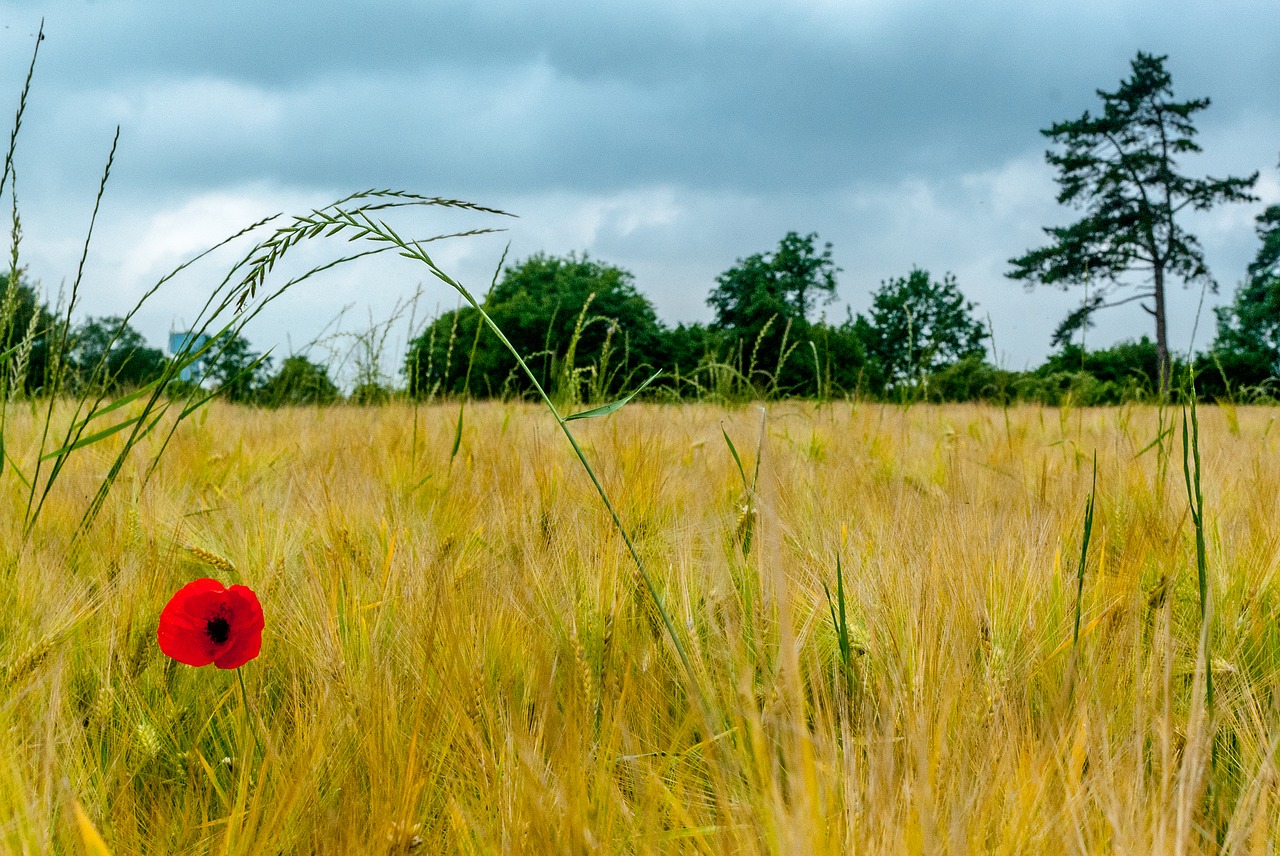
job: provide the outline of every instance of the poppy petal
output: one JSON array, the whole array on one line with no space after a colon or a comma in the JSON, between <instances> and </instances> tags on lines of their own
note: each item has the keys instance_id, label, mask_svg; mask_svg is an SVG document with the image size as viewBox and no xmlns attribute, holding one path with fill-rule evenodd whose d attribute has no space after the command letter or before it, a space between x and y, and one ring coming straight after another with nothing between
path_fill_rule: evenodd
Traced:
<instances>
[{"instance_id":1,"label":"poppy petal","mask_svg":"<svg viewBox=\"0 0 1280 856\"><path fill-rule=\"evenodd\" d=\"M227 591L227 602L231 631L226 648L218 653L213 663L219 668L226 669L237 668L260 654L264 616L255 593L247 587L235 584Z\"/></svg>"},{"instance_id":2,"label":"poppy petal","mask_svg":"<svg viewBox=\"0 0 1280 856\"><path fill-rule=\"evenodd\" d=\"M246 586L234 585L227 589L214 579L204 578L189 583L176 592L162 611L157 630L157 640L163 653L179 662L198 667L212 663L223 669L236 668L256 657L260 651L264 622L261 607L254 592Z\"/></svg>"},{"instance_id":3,"label":"poppy petal","mask_svg":"<svg viewBox=\"0 0 1280 856\"><path fill-rule=\"evenodd\" d=\"M219 653L213 661L214 665L221 669L235 669L255 658L259 655L261 648L261 631L254 633L245 633L234 635L227 648Z\"/></svg>"},{"instance_id":4,"label":"poppy petal","mask_svg":"<svg viewBox=\"0 0 1280 856\"><path fill-rule=\"evenodd\" d=\"M201 666L211 663L215 655L205 630L209 610L217 605L217 594L223 591L222 585L215 580L205 578L196 580L182 587L170 600L161 613L157 633L157 640L162 652L173 659L188 665Z\"/></svg>"}]
</instances>

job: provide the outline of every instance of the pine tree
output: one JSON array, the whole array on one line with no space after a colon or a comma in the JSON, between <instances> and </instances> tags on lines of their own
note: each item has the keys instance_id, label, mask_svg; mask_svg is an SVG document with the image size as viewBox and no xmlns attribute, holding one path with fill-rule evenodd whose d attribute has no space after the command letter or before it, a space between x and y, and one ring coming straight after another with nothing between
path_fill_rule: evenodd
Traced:
<instances>
[{"instance_id":1,"label":"pine tree","mask_svg":"<svg viewBox=\"0 0 1280 856\"><path fill-rule=\"evenodd\" d=\"M1053 243L1011 260L1010 278L1049 285L1095 284L1089 303L1090 311L1138 301L1153 318L1162 391L1168 391L1170 368L1167 328L1166 289L1170 279L1177 276L1186 284L1201 281L1216 293L1217 285L1207 267L1199 241L1180 224L1179 217L1186 209L1205 210L1224 202L1252 201L1249 191L1258 177L1192 178L1177 171L1180 156L1199 152L1192 116L1210 105L1209 98L1176 102L1164 57L1138 53L1132 64L1132 75L1114 92L1097 91L1104 108L1098 117L1086 112L1078 119L1056 123L1041 132L1063 148L1046 152L1046 160L1058 170L1059 203L1084 209L1084 217L1070 226L1045 228ZM1133 271L1147 274L1135 293L1115 300L1111 295Z\"/></svg>"}]
</instances>

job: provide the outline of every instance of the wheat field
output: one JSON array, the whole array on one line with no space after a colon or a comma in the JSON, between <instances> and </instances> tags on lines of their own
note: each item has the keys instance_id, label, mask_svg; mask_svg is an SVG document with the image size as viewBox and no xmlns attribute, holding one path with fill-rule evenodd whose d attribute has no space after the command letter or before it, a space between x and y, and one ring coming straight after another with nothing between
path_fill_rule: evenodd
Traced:
<instances>
[{"instance_id":1,"label":"wheat field","mask_svg":"<svg viewBox=\"0 0 1280 856\"><path fill-rule=\"evenodd\" d=\"M458 405L258 410L213 403L182 424L147 478L160 436L143 442L87 531L76 527L111 458L113 437L72 456L32 531L22 532L28 488L16 466L0 474L0 599L0 851L8 853L216 854L373 853L1275 853L1278 834L1280 454L1275 409L1200 408L1213 706L1207 705L1195 544L1177 410L789 403L760 408L634 404L608 417L573 424L579 440L630 533L679 639L679 650L591 483L546 411L522 404L469 404L455 455ZM255 588L267 617L262 654L235 673L169 661L155 645L157 615L177 587L205 575ZM28 461L38 446L43 414L13 409L6 430L6 455ZM1073 645L1083 521L1097 454L1096 502Z\"/></svg>"}]
</instances>

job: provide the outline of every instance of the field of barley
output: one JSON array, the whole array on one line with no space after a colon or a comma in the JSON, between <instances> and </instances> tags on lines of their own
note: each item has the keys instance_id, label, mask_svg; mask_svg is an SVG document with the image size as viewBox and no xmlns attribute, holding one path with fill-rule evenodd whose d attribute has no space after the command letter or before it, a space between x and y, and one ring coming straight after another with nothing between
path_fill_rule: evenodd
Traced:
<instances>
[{"instance_id":1,"label":"field of barley","mask_svg":"<svg viewBox=\"0 0 1280 856\"><path fill-rule=\"evenodd\" d=\"M521 404L469 404L455 453L458 406L254 410L213 403L181 424L149 475L163 435L143 441L87 530L77 527L111 460L113 437L72 455L32 529L23 532L30 473L9 465L0 476L0 852L17 854L708 853L1275 853L1280 830L1276 745L1280 740L1280 437L1274 409L1199 409L1209 620L1203 651L1195 533L1178 410L793 403L756 407L630 405L611 416L572 424L662 600L659 609L590 480L547 411ZM156 647L157 616L178 587L201 576L253 587L266 614L262 653L236 672L174 663ZM44 413L11 409L4 443L14 462L34 459ZM1095 500L1081 599L1077 598L1086 505Z\"/></svg>"}]
</instances>

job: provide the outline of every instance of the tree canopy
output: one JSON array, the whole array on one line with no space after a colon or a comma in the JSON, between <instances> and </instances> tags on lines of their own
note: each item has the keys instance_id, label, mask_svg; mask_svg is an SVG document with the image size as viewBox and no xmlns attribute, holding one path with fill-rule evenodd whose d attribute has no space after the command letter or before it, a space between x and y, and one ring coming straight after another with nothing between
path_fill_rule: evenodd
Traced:
<instances>
[{"instance_id":1,"label":"tree canopy","mask_svg":"<svg viewBox=\"0 0 1280 856\"><path fill-rule=\"evenodd\" d=\"M251 402L269 375L271 359L254 351L249 341L240 333L226 332L214 338L209 347L206 376L220 388L222 395L231 401L241 403Z\"/></svg>"},{"instance_id":2,"label":"tree canopy","mask_svg":"<svg viewBox=\"0 0 1280 856\"><path fill-rule=\"evenodd\" d=\"M835 297L837 268L832 259L832 245L828 242L819 253L815 248L816 232L802 237L795 232L788 232L780 241L778 247L770 253L757 253L737 261L735 265L717 277L717 284L706 301L715 312L714 326L724 330L757 332L772 319L804 323L818 301L828 302Z\"/></svg>"},{"instance_id":3,"label":"tree canopy","mask_svg":"<svg viewBox=\"0 0 1280 856\"><path fill-rule=\"evenodd\" d=\"M100 318L88 318L73 330L69 355L69 363L77 386L111 391L142 386L160 377L164 370L166 361L163 353L158 349L148 346L142 335L117 315Z\"/></svg>"},{"instance_id":4,"label":"tree canopy","mask_svg":"<svg viewBox=\"0 0 1280 856\"><path fill-rule=\"evenodd\" d=\"M1239 387L1244 386L1257 387L1280 379L1280 205L1272 205L1257 218L1257 232L1261 243L1255 259L1249 266L1247 278L1237 291L1231 304L1216 309L1217 332L1211 352L1227 382Z\"/></svg>"},{"instance_id":5,"label":"tree canopy","mask_svg":"<svg viewBox=\"0 0 1280 856\"><path fill-rule=\"evenodd\" d=\"M809 314L819 302L828 302L835 297L837 267L832 258L832 244L826 243L820 252L815 245L819 237L815 232L801 237L797 232L788 232L773 251L738 259L735 265L717 277L717 284L707 298L707 303L716 313L710 329L720 335L734 357L729 357L755 384L800 393L812 387L813 374L788 357L809 335Z\"/></svg>"},{"instance_id":6,"label":"tree canopy","mask_svg":"<svg viewBox=\"0 0 1280 856\"><path fill-rule=\"evenodd\" d=\"M305 356L295 354L284 359L278 371L267 380L258 391L257 398L262 404L272 407L304 405L323 405L332 404L340 398L340 391L331 379L325 366L312 361Z\"/></svg>"},{"instance_id":7,"label":"tree canopy","mask_svg":"<svg viewBox=\"0 0 1280 856\"><path fill-rule=\"evenodd\" d=\"M0 396L33 392L48 385L50 343L56 329L52 315L20 271L11 279L9 272L0 272Z\"/></svg>"},{"instance_id":8,"label":"tree canopy","mask_svg":"<svg viewBox=\"0 0 1280 856\"><path fill-rule=\"evenodd\" d=\"M958 287L954 276L948 273L940 282L932 279L927 271L916 268L907 276L886 280L872 296L866 347L868 358L878 366L886 389L899 389L916 384L948 365L968 357L983 355L986 332L982 325L973 315L975 304L966 300Z\"/></svg>"},{"instance_id":9,"label":"tree canopy","mask_svg":"<svg viewBox=\"0 0 1280 856\"><path fill-rule=\"evenodd\" d=\"M1041 132L1063 148L1046 152L1046 160L1057 169L1058 203L1083 209L1084 217L1069 226L1045 228L1053 242L1011 260L1010 278L1063 287L1094 282L1096 289L1081 312L1057 333L1060 342L1088 322L1087 312L1135 301L1151 301L1142 307L1153 317L1162 390L1168 387L1170 365L1165 291L1169 277L1180 277L1186 284L1199 281L1216 290L1197 238L1183 227L1179 216L1188 209L1205 210L1221 203L1251 200L1250 190L1257 177L1193 178L1178 172L1180 156L1200 152L1192 117L1209 106L1209 99L1175 101L1165 57L1139 52L1131 64L1132 74L1113 92L1097 90L1104 106L1098 116L1086 111L1080 118L1057 123ZM1111 293L1135 270L1147 276L1134 294L1114 300Z\"/></svg>"},{"instance_id":10,"label":"tree canopy","mask_svg":"<svg viewBox=\"0 0 1280 856\"><path fill-rule=\"evenodd\" d=\"M572 253L562 258L539 253L506 269L485 300L485 309L549 390L557 388L573 399L571 387L594 383L597 390L616 389L642 366L655 363L662 345L662 330L651 302L635 288L633 275L625 269ZM420 396L438 392L457 394L467 389L484 395L523 394L532 389L527 379L518 372L515 359L490 331L482 327L478 313L468 306L442 314L410 343L405 370L411 393Z\"/></svg>"}]
</instances>

